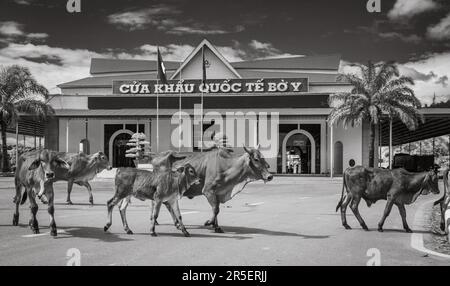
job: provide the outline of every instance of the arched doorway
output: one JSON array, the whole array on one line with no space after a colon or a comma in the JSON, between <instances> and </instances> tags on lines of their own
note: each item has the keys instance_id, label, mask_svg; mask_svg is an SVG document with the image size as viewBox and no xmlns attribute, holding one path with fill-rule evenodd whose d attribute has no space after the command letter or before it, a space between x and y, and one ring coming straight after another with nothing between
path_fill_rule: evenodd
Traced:
<instances>
[{"instance_id":1,"label":"arched doorway","mask_svg":"<svg viewBox=\"0 0 450 286\"><path fill-rule=\"evenodd\" d=\"M337 141L334 145L334 173L339 175L343 174L343 145L341 141Z\"/></svg>"},{"instance_id":2,"label":"arched doorway","mask_svg":"<svg viewBox=\"0 0 450 286\"><path fill-rule=\"evenodd\" d=\"M111 137L109 143L109 158L110 162L113 167L134 167L134 164L131 158L127 158L125 155L128 148L127 143L130 140L133 133L132 131L126 129L122 129L115 132Z\"/></svg>"},{"instance_id":3,"label":"arched doorway","mask_svg":"<svg viewBox=\"0 0 450 286\"><path fill-rule=\"evenodd\" d=\"M315 141L313 137L309 132L299 129L301 130L294 130L288 133L283 140L282 149L282 173L303 174L311 174L315 173L316 151L316 146Z\"/></svg>"}]
</instances>

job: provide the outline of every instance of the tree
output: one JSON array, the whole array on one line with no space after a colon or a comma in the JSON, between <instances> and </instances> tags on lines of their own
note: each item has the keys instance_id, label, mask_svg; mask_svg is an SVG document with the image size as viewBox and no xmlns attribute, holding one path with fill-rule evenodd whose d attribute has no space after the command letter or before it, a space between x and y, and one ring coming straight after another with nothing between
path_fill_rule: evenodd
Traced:
<instances>
[{"instance_id":1,"label":"tree","mask_svg":"<svg viewBox=\"0 0 450 286\"><path fill-rule=\"evenodd\" d=\"M9 171L9 163L7 153L7 148L6 131L7 127L16 122L19 116L23 114L31 115L39 120L43 120L54 113L52 107L47 103L48 93L47 89L36 81L31 74L28 68L15 65L0 68L0 122L2 142L2 154L3 166L2 171L5 172Z\"/></svg>"},{"instance_id":2,"label":"tree","mask_svg":"<svg viewBox=\"0 0 450 286\"><path fill-rule=\"evenodd\" d=\"M391 119L398 118L405 124L408 129L413 130L417 128L419 121L423 122L423 117L419 110L421 106L420 102L416 97L413 91L408 85L413 85L414 83L410 77L400 76L397 65L393 62L383 62L375 64L369 61L367 66L360 64L354 64L360 71L360 75L352 74L342 74L338 76L338 80L343 80L353 85L351 92L338 93L330 95L329 102L329 106L333 108L329 115L328 120L331 125L342 123L346 129L349 125L353 127L361 125L364 122L368 122L370 126L369 155L369 166L374 167L374 155L375 131L380 121L381 117L387 116Z\"/></svg>"}]
</instances>

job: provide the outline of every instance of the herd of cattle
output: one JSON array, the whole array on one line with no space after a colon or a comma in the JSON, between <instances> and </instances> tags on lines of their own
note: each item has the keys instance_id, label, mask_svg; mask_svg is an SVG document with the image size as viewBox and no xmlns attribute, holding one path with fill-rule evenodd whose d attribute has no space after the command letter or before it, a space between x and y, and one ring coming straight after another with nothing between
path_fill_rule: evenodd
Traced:
<instances>
[{"instance_id":1,"label":"herd of cattle","mask_svg":"<svg viewBox=\"0 0 450 286\"><path fill-rule=\"evenodd\" d=\"M258 148L245 148L243 154L234 154L232 150L222 147L216 147L206 152L181 154L173 151L162 152L152 159L153 171L142 170L133 168L118 168L115 177L115 193L107 203L108 218L103 230L108 231L112 223L112 213L114 206L118 205L124 229L127 234L133 234L126 220L126 210L132 196L141 200L152 200L150 235L156 236L155 227L160 209L163 203L172 216L175 226L182 231L185 236L190 236L183 224L178 201L184 196L191 198L201 195L206 197L212 209L212 217L205 222L205 226L212 226L215 232L224 232L218 223L219 206L231 199L233 189L239 184L259 180L266 182L273 180L272 174L268 171L269 165ZM102 151L91 155L59 152L43 149L22 154L18 159L15 177L16 194L14 200L16 207L13 219L13 225L19 225L19 206L28 199L30 203L31 217L29 224L34 233L39 233L39 226L36 217L38 209L36 197L46 205L51 219L50 234L56 237L57 231L54 215L54 196L53 183L57 181L68 181L67 203L72 204L70 197L71 190L74 183L86 187L89 193L89 202L93 204L92 190L89 182L103 169L112 169L108 159ZM414 202L419 196L431 193L438 194L438 169L417 173L411 173L403 169L390 170L355 166L344 171L341 198L336 208L337 212L340 208L342 224L346 229L351 229L346 220L346 211L348 204L363 229L369 230L357 208L362 198L369 206L379 200L387 200L383 215L378 225L378 230L383 232L383 225L394 204L399 210L405 231L411 232L406 220L405 206ZM449 173L447 169L444 173L444 190L443 197L434 203L440 205L442 217L440 229L445 230L444 214L450 203Z\"/></svg>"}]
</instances>

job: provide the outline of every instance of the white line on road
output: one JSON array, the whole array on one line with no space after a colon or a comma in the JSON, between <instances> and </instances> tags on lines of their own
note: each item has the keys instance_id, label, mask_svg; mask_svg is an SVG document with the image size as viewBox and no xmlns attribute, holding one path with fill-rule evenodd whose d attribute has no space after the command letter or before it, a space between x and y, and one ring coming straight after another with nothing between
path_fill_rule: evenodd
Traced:
<instances>
[{"instance_id":1,"label":"white line on road","mask_svg":"<svg viewBox=\"0 0 450 286\"><path fill-rule=\"evenodd\" d=\"M264 204L264 202L258 202L254 203L246 203L247 206L255 206Z\"/></svg>"},{"instance_id":2,"label":"white line on road","mask_svg":"<svg viewBox=\"0 0 450 286\"><path fill-rule=\"evenodd\" d=\"M199 211L188 211L186 212L181 212L181 216L182 215L192 214L199 213Z\"/></svg>"}]
</instances>

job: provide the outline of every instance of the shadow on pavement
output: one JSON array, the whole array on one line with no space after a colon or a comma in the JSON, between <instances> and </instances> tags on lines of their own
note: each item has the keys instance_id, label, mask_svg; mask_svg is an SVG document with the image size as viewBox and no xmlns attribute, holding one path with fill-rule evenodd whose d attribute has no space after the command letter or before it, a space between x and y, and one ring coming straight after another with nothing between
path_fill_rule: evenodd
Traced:
<instances>
[{"instance_id":1,"label":"shadow on pavement","mask_svg":"<svg viewBox=\"0 0 450 286\"><path fill-rule=\"evenodd\" d=\"M260 234L274 236L287 236L300 237L306 239L325 239L331 237L328 235L306 235L297 233L278 231L273 231L264 229L256 228L245 227L227 226L219 226L224 230L225 234L230 232L238 234ZM188 229L195 229L202 228L211 229L211 228L203 226L187 226Z\"/></svg>"},{"instance_id":2,"label":"shadow on pavement","mask_svg":"<svg viewBox=\"0 0 450 286\"><path fill-rule=\"evenodd\" d=\"M91 227L86 227L73 226L69 227L58 227L59 230L63 230L67 233L62 234L59 236L55 237L55 239L63 239L76 237L77 238L84 238L97 239L106 242L116 242L127 241L131 241L134 239L123 238L116 234L108 232L104 232L103 228Z\"/></svg>"}]
</instances>

